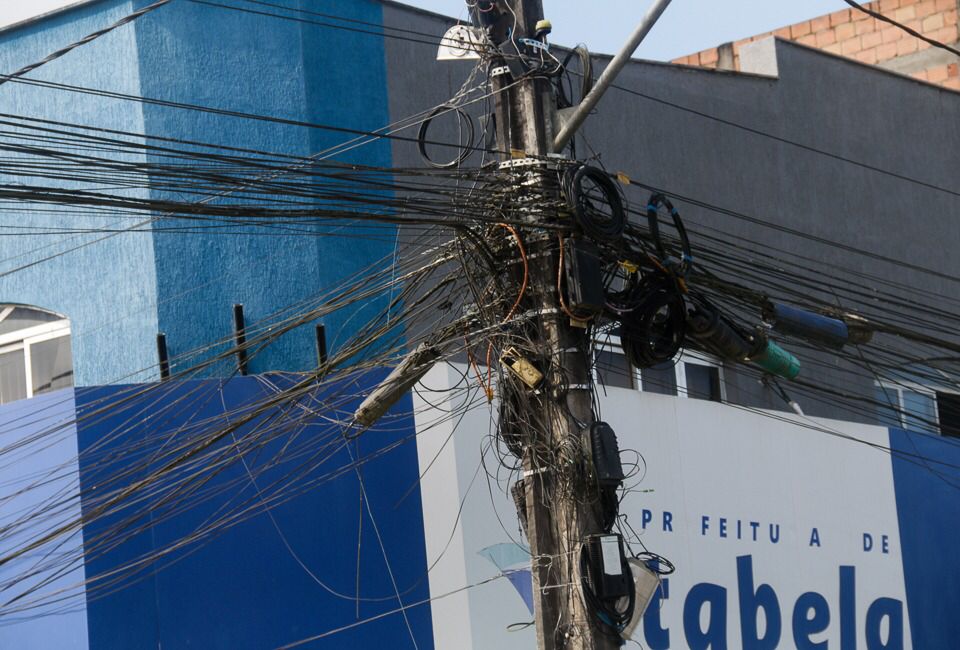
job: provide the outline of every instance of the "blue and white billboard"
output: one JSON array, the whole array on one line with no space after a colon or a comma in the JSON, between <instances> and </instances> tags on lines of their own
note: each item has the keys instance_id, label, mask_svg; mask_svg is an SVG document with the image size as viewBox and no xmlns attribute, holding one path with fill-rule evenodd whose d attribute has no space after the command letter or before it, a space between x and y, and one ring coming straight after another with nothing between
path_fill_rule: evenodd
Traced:
<instances>
[{"instance_id":1,"label":"blue and white billboard","mask_svg":"<svg viewBox=\"0 0 960 650\"><path fill-rule=\"evenodd\" d=\"M693 650L764 650L776 648L858 650L956 648L960 625L954 613L960 605L960 563L953 548L960 537L960 449L953 440L872 426L754 411L710 402L611 388L599 403L604 417L616 430L622 450L637 450L646 462L641 480L620 506L640 543L672 561L678 569L664 580L634 639L650 650L686 648ZM431 467L422 484L428 559L443 570L431 572L431 596L445 594L466 583L480 586L433 603L436 647L481 648L530 648L534 645L532 628L518 632L512 624L532 621L526 591L517 587L519 562L497 568L490 558L492 548L502 558L520 542L515 511L504 486L509 474L501 470L498 483L478 464L493 413L480 409L467 414L458 426L426 428L419 440L420 462ZM463 375L452 369L436 369L424 382L431 387L462 385ZM483 583L502 568L510 579ZM463 391L450 394L448 407L456 408ZM496 472L498 460L490 453L485 466ZM417 417L426 425L430 410Z\"/></svg>"},{"instance_id":2,"label":"blue and white billboard","mask_svg":"<svg viewBox=\"0 0 960 650\"><path fill-rule=\"evenodd\" d=\"M508 487L514 477L490 450L493 412L466 387L463 368L435 367L414 396L357 441L346 441L337 422L384 373L353 378L335 414L321 392L261 413L224 437L223 430L285 389L289 377L255 377L142 386L71 389L0 408L3 444L0 556L8 558L55 527L73 531L0 565L0 647L104 650L167 647L270 648L274 647L472 649L534 647L528 560ZM649 650L796 649L809 650L948 649L960 638L960 569L955 548L960 538L960 450L954 440L879 427L750 411L726 405L611 388L599 404L630 463L633 449L645 459L622 506L634 540L675 563L634 637ZM218 467L204 463L140 493L137 509L96 517L99 494L113 485L111 477L148 469L172 449L189 450L212 436L223 438L207 448ZM14 614L17 593L25 586L34 595L77 595ZM189 486L191 499L171 503L166 494ZM36 530L21 527L25 515L40 512ZM53 520L45 515L49 503L66 503ZM122 566L144 567L110 580ZM82 529L69 527L83 515Z\"/></svg>"}]
</instances>

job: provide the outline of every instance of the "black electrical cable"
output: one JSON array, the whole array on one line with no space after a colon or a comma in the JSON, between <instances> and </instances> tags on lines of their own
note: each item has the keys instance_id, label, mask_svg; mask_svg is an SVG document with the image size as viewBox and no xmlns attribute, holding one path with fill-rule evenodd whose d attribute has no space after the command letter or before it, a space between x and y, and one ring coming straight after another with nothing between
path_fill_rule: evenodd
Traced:
<instances>
[{"instance_id":1,"label":"black electrical cable","mask_svg":"<svg viewBox=\"0 0 960 650\"><path fill-rule=\"evenodd\" d=\"M668 210L680 239L681 247L681 258L671 270L682 277L689 268L693 260L689 238L678 211L663 193L655 192L648 200L647 209L648 227L661 261L666 264L668 257L668 252L660 232L659 217L659 209L662 205Z\"/></svg>"},{"instance_id":2,"label":"black electrical cable","mask_svg":"<svg viewBox=\"0 0 960 650\"><path fill-rule=\"evenodd\" d=\"M421 158L431 166L438 169L448 169L455 168L461 165L473 151L476 133L473 119L463 110L457 106L442 104L433 110L420 125L417 138L417 145ZM437 162L430 157L427 151L427 135L432 122L438 116L453 112L457 117L458 125L466 125L466 140L456 157L447 162Z\"/></svg>"},{"instance_id":3,"label":"black electrical cable","mask_svg":"<svg viewBox=\"0 0 960 650\"><path fill-rule=\"evenodd\" d=\"M626 228L626 209L618 187L606 172L598 168L585 165L568 168L564 173L562 186L565 197L577 225L588 237L602 242L617 243Z\"/></svg>"},{"instance_id":4,"label":"black electrical cable","mask_svg":"<svg viewBox=\"0 0 960 650\"><path fill-rule=\"evenodd\" d=\"M65 55L77 48L87 44L111 32L120 27L130 23L147 14L171 2L171 0L157 0L157 1L134 12L122 18L109 26L92 33L77 41L52 53L43 59L32 63L23 67L11 74L0 77L0 86L11 80L20 78L36 69Z\"/></svg>"},{"instance_id":5,"label":"black electrical cable","mask_svg":"<svg viewBox=\"0 0 960 650\"><path fill-rule=\"evenodd\" d=\"M730 120L668 100L616 84L611 84L610 87L634 96L693 115L749 133L820 155L909 183L955 196L960 196L960 191L948 188L926 181L914 178L902 173L895 172L787 138L753 127Z\"/></svg>"},{"instance_id":6,"label":"black electrical cable","mask_svg":"<svg viewBox=\"0 0 960 650\"><path fill-rule=\"evenodd\" d=\"M631 294L624 303L636 306L619 316L621 341L625 352L633 365L639 368L648 368L673 359L684 343L686 330L685 304L674 277L662 272L652 272L631 288Z\"/></svg>"},{"instance_id":7,"label":"black electrical cable","mask_svg":"<svg viewBox=\"0 0 960 650\"><path fill-rule=\"evenodd\" d=\"M585 45L578 45L575 49L570 49L560 65L565 74L556 78L555 83L557 94L558 107L562 109L572 107L575 103L571 84L570 93L568 94L564 84L570 76L568 67L574 56L577 56L580 60L582 70L579 74L581 79L579 100L581 100L588 95L594 84L591 54Z\"/></svg>"},{"instance_id":8,"label":"black electrical cable","mask_svg":"<svg viewBox=\"0 0 960 650\"><path fill-rule=\"evenodd\" d=\"M302 127L377 139L386 139L416 143L418 138L398 135L393 133L355 129L305 121L212 107L147 97L56 82L35 79L17 78L11 75L0 74L0 82L11 81L15 83L55 90L61 90L139 103L193 111L227 117L233 117L297 127ZM430 140L431 145L461 149L462 145ZM417 123L399 127L395 130L401 130ZM498 150L489 150L494 154L505 153ZM505 88L492 93L504 92Z\"/></svg>"},{"instance_id":9,"label":"black electrical cable","mask_svg":"<svg viewBox=\"0 0 960 650\"><path fill-rule=\"evenodd\" d=\"M888 23L921 40L935 47L942 49L955 55L960 56L960 50L928 37L913 29L881 13L868 8L852 0L843 0L846 4L878 20Z\"/></svg>"}]
</instances>

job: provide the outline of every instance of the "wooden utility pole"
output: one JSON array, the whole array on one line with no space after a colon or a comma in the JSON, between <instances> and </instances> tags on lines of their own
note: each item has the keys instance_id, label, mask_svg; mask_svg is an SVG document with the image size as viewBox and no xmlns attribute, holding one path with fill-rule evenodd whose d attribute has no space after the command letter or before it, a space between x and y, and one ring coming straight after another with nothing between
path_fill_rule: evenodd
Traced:
<instances>
[{"instance_id":1,"label":"wooden utility pole","mask_svg":"<svg viewBox=\"0 0 960 650\"><path fill-rule=\"evenodd\" d=\"M580 565L581 544L590 535L602 532L596 486L586 477L590 429L593 419L587 329L575 327L560 306L557 278L560 252L556 231L541 228L562 223L560 216L530 205L530 225L524 228L530 260L530 302L539 320L531 329L539 338L539 362L549 370L541 397L525 402L530 405L522 431L526 532L531 547L537 642L539 650L612 650L620 646L619 637L600 629L594 614L587 610L581 590ZM504 153L502 168L516 172L525 182L517 186L512 199L518 203L540 199L548 206L559 205L558 161L550 161L556 135L556 101L551 80L544 75L521 76L502 73L492 77L496 98L498 149ZM523 44L521 39L536 39L536 26L544 18L541 0L499 0L499 5L507 5L511 11L511 42ZM494 59L490 68L504 70L506 61Z\"/></svg>"}]
</instances>

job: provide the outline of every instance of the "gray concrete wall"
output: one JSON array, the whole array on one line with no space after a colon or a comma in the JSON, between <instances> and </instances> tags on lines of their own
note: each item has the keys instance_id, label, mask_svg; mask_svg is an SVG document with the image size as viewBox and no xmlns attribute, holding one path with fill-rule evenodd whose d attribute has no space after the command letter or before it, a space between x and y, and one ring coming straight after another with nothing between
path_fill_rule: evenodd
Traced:
<instances>
[{"instance_id":1,"label":"gray concrete wall","mask_svg":"<svg viewBox=\"0 0 960 650\"><path fill-rule=\"evenodd\" d=\"M952 247L960 238L960 196L930 186L959 191L956 175L960 163L960 94L795 44L775 42L777 78L638 61L627 66L617 85L643 93L644 97L615 89L608 93L577 139L581 151L594 150L608 171L625 171L634 179L672 194L754 217L767 225L758 225L679 199L675 201L693 235L694 247L706 245L708 236L728 237L745 247L739 254L764 254L792 261L791 254L806 258L811 297L899 320L904 312L871 299L876 282L867 276L877 276L902 286L882 286L887 291L960 314L956 296L960 266ZM469 65L435 61L435 47L388 38L386 44L391 118L395 120L441 102L455 92L469 71ZM831 355L796 349L804 364L803 381L846 391L854 397L872 398L875 379L868 373ZM758 382L758 374L726 368L728 400L743 405L783 408L782 402ZM809 414L873 421L872 406L848 400L846 406L815 401L801 386L789 388ZM440 35L452 21L389 4L384 11L385 25ZM413 143L394 142L394 161L397 166L421 164ZM895 263L853 253L844 246L935 270L950 278L914 271ZM632 186L626 192L633 206L642 210L649 192ZM841 290L816 289L836 277L844 278ZM795 229L822 241L800 238L779 228ZM435 136L455 139L455 132L438 130ZM597 58L597 76L608 59Z\"/></svg>"}]
</instances>

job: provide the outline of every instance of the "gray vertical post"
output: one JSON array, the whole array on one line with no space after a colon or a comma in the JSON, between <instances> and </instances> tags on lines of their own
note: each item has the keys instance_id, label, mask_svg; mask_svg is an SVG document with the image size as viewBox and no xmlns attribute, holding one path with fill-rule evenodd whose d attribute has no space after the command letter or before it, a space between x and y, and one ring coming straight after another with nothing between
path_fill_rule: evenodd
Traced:
<instances>
[{"instance_id":1,"label":"gray vertical post","mask_svg":"<svg viewBox=\"0 0 960 650\"><path fill-rule=\"evenodd\" d=\"M238 373L245 377L248 373L248 353L246 347L246 339L245 326L244 309L242 304L234 304L233 308L234 328L234 335L236 351Z\"/></svg>"},{"instance_id":2,"label":"gray vertical post","mask_svg":"<svg viewBox=\"0 0 960 650\"><path fill-rule=\"evenodd\" d=\"M170 376L170 368L166 338L165 333L158 333L156 338L160 376L161 380L167 380Z\"/></svg>"},{"instance_id":3,"label":"gray vertical post","mask_svg":"<svg viewBox=\"0 0 960 650\"><path fill-rule=\"evenodd\" d=\"M325 326L321 324L316 326L316 345L318 365L321 368L327 365L328 355Z\"/></svg>"}]
</instances>

